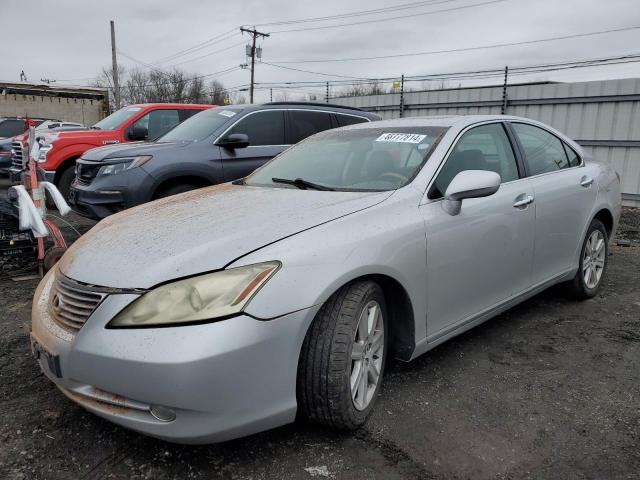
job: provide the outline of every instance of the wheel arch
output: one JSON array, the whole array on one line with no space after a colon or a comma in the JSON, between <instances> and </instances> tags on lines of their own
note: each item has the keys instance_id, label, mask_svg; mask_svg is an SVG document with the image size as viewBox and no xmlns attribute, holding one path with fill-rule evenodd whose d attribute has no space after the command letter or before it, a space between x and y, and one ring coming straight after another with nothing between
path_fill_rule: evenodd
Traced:
<instances>
[{"instance_id":1,"label":"wheel arch","mask_svg":"<svg viewBox=\"0 0 640 480\"><path fill-rule=\"evenodd\" d=\"M409 294L403 285L395 278L387 274L373 273L358 276L344 283L334 290L327 298L329 298L345 286L356 282L369 280L378 284L383 292L389 317L387 323L389 331L389 344L391 355L403 361L409 361L415 349L415 319L413 307Z\"/></svg>"},{"instance_id":2,"label":"wheel arch","mask_svg":"<svg viewBox=\"0 0 640 480\"><path fill-rule=\"evenodd\" d=\"M59 165L55 170L54 180L54 184L57 186L59 183L60 178L65 171L69 168L74 168L76 161L80 158L81 154L76 154L68 157L63 161Z\"/></svg>"},{"instance_id":3,"label":"wheel arch","mask_svg":"<svg viewBox=\"0 0 640 480\"><path fill-rule=\"evenodd\" d=\"M614 218L612 212L607 208L601 208L594 215L592 220L596 219L602 222L605 227L607 234L608 239L610 239L613 232L614 224Z\"/></svg>"},{"instance_id":4,"label":"wheel arch","mask_svg":"<svg viewBox=\"0 0 640 480\"><path fill-rule=\"evenodd\" d=\"M197 175L177 175L179 176L170 177L163 180L156 185L151 196L152 199L157 199L159 194L170 187L181 184L190 184L199 188L212 185L212 182L204 177Z\"/></svg>"}]
</instances>

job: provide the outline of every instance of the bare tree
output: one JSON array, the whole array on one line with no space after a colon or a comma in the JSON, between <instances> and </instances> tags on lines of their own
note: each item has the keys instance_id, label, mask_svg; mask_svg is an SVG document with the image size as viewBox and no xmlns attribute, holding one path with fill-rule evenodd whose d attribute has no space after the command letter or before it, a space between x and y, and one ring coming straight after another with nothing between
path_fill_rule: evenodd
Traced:
<instances>
[{"instance_id":1,"label":"bare tree","mask_svg":"<svg viewBox=\"0 0 640 480\"><path fill-rule=\"evenodd\" d=\"M173 102L178 103L202 103L223 104L228 95L221 82L213 80L208 88L202 77L197 75L191 75L182 70L177 69L167 72L156 69L147 71L138 67L127 71L124 67L119 66L121 98L123 104L144 103L156 102L161 103ZM112 112L115 106L113 102L113 78L110 68L104 67L94 82L94 86L108 89L110 93L110 105Z\"/></svg>"},{"instance_id":2,"label":"bare tree","mask_svg":"<svg viewBox=\"0 0 640 480\"><path fill-rule=\"evenodd\" d=\"M210 103L218 105L222 105L226 104L229 100L229 95L223 85L220 81L214 79L210 82L209 89Z\"/></svg>"}]
</instances>

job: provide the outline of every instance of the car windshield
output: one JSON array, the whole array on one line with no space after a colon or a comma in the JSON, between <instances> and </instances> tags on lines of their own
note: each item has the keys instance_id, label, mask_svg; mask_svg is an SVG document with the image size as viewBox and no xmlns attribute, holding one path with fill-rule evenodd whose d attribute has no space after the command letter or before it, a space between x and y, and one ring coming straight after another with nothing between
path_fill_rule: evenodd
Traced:
<instances>
[{"instance_id":1,"label":"car windshield","mask_svg":"<svg viewBox=\"0 0 640 480\"><path fill-rule=\"evenodd\" d=\"M126 107L119 110L108 116L94 125L93 124L93 128L104 130L112 130L117 128L124 122L143 109L140 107Z\"/></svg>"},{"instance_id":2,"label":"car windshield","mask_svg":"<svg viewBox=\"0 0 640 480\"><path fill-rule=\"evenodd\" d=\"M243 109L219 107L203 111L193 116L177 126L165 135L155 141L162 143L169 142L178 142L197 141L205 139L227 122L236 117Z\"/></svg>"},{"instance_id":3,"label":"car windshield","mask_svg":"<svg viewBox=\"0 0 640 480\"><path fill-rule=\"evenodd\" d=\"M285 186L284 179L294 183L291 188L309 188L348 191L385 191L397 189L409 183L417 174L428 159L447 127L383 127L361 129L331 130L312 136L286 151L246 178L244 184L262 186Z\"/></svg>"}]
</instances>

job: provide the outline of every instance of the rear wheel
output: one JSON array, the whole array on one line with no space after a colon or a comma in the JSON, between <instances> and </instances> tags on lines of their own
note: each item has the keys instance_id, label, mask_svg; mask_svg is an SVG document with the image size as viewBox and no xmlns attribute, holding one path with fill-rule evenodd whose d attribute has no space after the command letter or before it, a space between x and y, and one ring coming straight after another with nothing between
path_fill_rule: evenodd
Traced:
<instances>
[{"instance_id":1,"label":"rear wheel","mask_svg":"<svg viewBox=\"0 0 640 480\"><path fill-rule=\"evenodd\" d=\"M172 185L168 187L162 189L156 196L156 198L163 198L193 190L199 187L192 184L188 184L184 183L185 184L180 184Z\"/></svg>"},{"instance_id":2,"label":"rear wheel","mask_svg":"<svg viewBox=\"0 0 640 480\"><path fill-rule=\"evenodd\" d=\"M594 297L597 293L601 285L606 272L608 261L608 237L606 229L600 220L594 219L591 223L585 236L580 256L580 261L578 270L574 278L570 284L571 293L578 299L586 299Z\"/></svg>"},{"instance_id":3,"label":"rear wheel","mask_svg":"<svg viewBox=\"0 0 640 480\"><path fill-rule=\"evenodd\" d=\"M387 316L384 295L379 285L371 281L361 281L347 285L334 294L321 308L308 332L303 345L298 372L298 403L301 411L307 418L333 428L346 429L355 429L364 424L372 410L381 386L387 351Z\"/></svg>"}]
</instances>

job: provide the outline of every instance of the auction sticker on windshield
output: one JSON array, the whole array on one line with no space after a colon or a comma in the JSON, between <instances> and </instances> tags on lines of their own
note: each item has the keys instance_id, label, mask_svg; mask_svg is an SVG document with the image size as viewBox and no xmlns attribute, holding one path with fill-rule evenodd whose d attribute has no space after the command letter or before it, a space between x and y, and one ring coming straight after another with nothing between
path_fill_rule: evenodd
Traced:
<instances>
[{"instance_id":1,"label":"auction sticker on windshield","mask_svg":"<svg viewBox=\"0 0 640 480\"><path fill-rule=\"evenodd\" d=\"M384 133L375 140L381 142L411 143L417 144L424 140L428 135L415 134L397 133Z\"/></svg>"},{"instance_id":2,"label":"auction sticker on windshield","mask_svg":"<svg viewBox=\"0 0 640 480\"><path fill-rule=\"evenodd\" d=\"M223 116L230 117L228 118L235 116L236 114L235 112L226 110L222 110L224 111L218 112L218 114Z\"/></svg>"}]
</instances>

